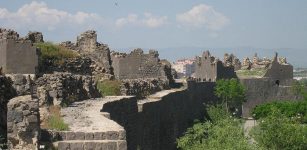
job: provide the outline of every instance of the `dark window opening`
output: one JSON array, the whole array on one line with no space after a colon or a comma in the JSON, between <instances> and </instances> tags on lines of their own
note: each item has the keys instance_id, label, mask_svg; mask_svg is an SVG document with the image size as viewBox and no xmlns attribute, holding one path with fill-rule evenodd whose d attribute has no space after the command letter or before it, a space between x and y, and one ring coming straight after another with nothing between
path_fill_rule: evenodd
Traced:
<instances>
[{"instance_id":1,"label":"dark window opening","mask_svg":"<svg viewBox=\"0 0 307 150\"><path fill-rule=\"evenodd\" d=\"M275 83L278 87L280 85L280 81L278 80L276 80Z\"/></svg>"}]
</instances>

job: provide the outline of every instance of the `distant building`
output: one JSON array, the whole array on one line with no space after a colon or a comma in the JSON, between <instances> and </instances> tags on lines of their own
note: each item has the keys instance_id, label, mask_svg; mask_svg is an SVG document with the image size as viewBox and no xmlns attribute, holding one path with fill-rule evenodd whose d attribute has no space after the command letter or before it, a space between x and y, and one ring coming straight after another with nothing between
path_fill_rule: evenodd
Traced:
<instances>
[{"instance_id":1,"label":"distant building","mask_svg":"<svg viewBox=\"0 0 307 150\"><path fill-rule=\"evenodd\" d=\"M182 77L191 77L192 75L195 71L195 59L181 59L179 60L178 60L172 64L172 68L175 69L179 78Z\"/></svg>"}]
</instances>

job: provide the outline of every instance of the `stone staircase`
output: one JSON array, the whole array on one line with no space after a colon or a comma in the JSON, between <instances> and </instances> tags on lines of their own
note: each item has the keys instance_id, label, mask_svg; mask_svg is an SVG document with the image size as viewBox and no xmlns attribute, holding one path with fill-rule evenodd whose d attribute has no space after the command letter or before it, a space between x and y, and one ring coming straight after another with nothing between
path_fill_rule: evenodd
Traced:
<instances>
[{"instance_id":1,"label":"stone staircase","mask_svg":"<svg viewBox=\"0 0 307 150\"><path fill-rule=\"evenodd\" d=\"M124 130L121 131L117 131L95 132L80 132L64 131L60 131L52 132L53 138L55 142L52 144L60 150L127 150L126 136Z\"/></svg>"}]
</instances>

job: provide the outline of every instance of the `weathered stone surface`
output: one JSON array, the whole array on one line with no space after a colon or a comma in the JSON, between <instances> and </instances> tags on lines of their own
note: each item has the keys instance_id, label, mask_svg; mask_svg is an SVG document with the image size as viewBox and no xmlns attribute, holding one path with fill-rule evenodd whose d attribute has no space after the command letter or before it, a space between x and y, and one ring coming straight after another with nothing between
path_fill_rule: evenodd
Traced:
<instances>
[{"instance_id":1,"label":"weathered stone surface","mask_svg":"<svg viewBox=\"0 0 307 150\"><path fill-rule=\"evenodd\" d=\"M93 64L94 62L88 57L78 57L76 58L68 58L64 59L61 63L56 62L55 60L49 59L45 59L41 64L39 67L39 70L40 74L51 74L57 72L63 72L76 74L81 75L92 75L96 68L95 67Z\"/></svg>"},{"instance_id":2,"label":"weathered stone surface","mask_svg":"<svg viewBox=\"0 0 307 150\"><path fill-rule=\"evenodd\" d=\"M121 94L124 95L134 95L138 98L142 98L154 93L163 90L168 89L170 88L169 81L167 80L153 78L150 78L146 79L126 79L122 80L121 90Z\"/></svg>"},{"instance_id":3,"label":"weathered stone surface","mask_svg":"<svg viewBox=\"0 0 307 150\"><path fill-rule=\"evenodd\" d=\"M114 69L114 72L115 78L120 79L136 79L157 78L168 79L168 77L165 72L164 68L165 66L160 61L158 52L154 50L150 50L148 54L144 54L142 49L135 49L129 54L123 54L114 52L111 56L112 58L112 65ZM168 74L171 74L171 70L169 70Z\"/></svg>"},{"instance_id":4,"label":"weathered stone surface","mask_svg":"<svg viewBox=\"0 0 307 150\"><path fill-rule=\"evenodd\" d=\"M44 74L43 77L39 78L36 80L37 90L37 95L40 100L40 105L49 105L51 104L56 105L65 104L69 104L75 101L83 100L91 98L99 97L101 96L96 87L96 83L92 78L91 76L73 75L75 74L65 73L57 73L53 74Z\"/></svg>"},{"instance_id":5,"label":"weathered stone surface","mask_svg":"<svg viewBox=\"0 0 307 150\"><path fill-rule=\"evenodd\" d=\"M31 41L23 39L19 39L19 37L18 33L12 30L0 28L0 67L3 73L11 73L18 74L16 73L27 74L35 74L36 72L36 68L38 65L38 60L37 49L32 45ZM24 65L19 65L22 64Z\"/></svg>"},{"instance_id":6,"label":"weathered stone surface","mask_svg":"<svg viewBox=\"0 0 307 150\"><path fill-rule=\"evenodd\" d=\"M27 96L21 96L11 99L8 104L7 121L8 128L10 129L7 134L8 138L8 145L10 149L38 149L38 141L40 133L39 117L38 100L36 99L32 99L30 95L25 95ZM23 114L27 114L28 115L23 115Z\"/></svg>"},{"instance_id":7,"label":"weathered stone surface","mask_svg":"<svg viewBox=\"0 0 307 150\"><path fill-rule=\"evenodd\" d=\"M99 74L100 76L105 75L106 77L104 78L109 78L111 77L113 73L113 69L111 65L112 63L110 54L110 50L108 46L108 45L97 42L97 36L96 31L95 31L90 30L83 33L81 33L81 35L77 37L77 41L76 44L73 43L69 41L61 43L60 45L73 50L77 51L84 57L89 57L92 61L92 62L91 66L94 68L92 73L96 75Z\"/></svg>"},{"instance_id":8,"label":"weathered stone surface","mask_svg":"<svg viewBox=\"0 0 307 150\"><path fill-rule=\"evenodd\" d=\"M31 88L33 85L31 84L34 84L35 76L34 74L29 75L27 74L7 74L6 76L12 81L12 85L13 87L16 91L18 96L29 95L31 94Z\"/></svg>"}]
</instances>

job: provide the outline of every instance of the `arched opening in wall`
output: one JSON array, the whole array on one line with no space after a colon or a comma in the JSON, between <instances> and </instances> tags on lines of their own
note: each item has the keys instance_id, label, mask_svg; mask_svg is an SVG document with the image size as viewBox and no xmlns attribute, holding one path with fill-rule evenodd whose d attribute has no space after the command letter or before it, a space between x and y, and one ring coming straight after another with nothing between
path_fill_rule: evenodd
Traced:
<instances>
[{"instance_id":1,"label":"arched opening in wall","mask_svg":"<svg viewBox=\"0 0 307 150\"><path fill-rule=\"evenodd\" d=\"M211 82L211 81L210 77L208 81Z\"/></svg>"},{"instance_id":2,"label":"arched opening in wall","mask_svg":"<svg viewBox=\"0 0 307 150\"><path fill-rule=\"evenodd\" d=\"M276 80L275 83L278 87L280 85L280 81L278 80Z\"/></svg>"},{"instance_id":3,"label":"arched opening in wall","mask_svg":"<svg viewBox=\"0 0 307 150\"><path fill-rule=\"evenodd\" d=\"M203 81L204 83L206 80L206 78L204 78Z\"/></svg>"}]
</instances>

